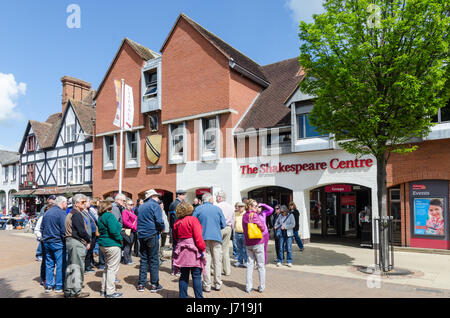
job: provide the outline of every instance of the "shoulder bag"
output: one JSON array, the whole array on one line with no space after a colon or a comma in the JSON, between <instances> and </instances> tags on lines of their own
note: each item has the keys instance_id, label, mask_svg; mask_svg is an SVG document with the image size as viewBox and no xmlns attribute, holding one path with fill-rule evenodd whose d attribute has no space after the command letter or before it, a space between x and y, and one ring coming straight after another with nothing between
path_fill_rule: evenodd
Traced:
<instances>
[{"instance_id":1,"label":"shoulder bag","mask_svg":"<svg viewBox=\"0 0 450 318\"><path fill-rule=\"evenodd\" d=\"M262 233L260 229L257 224L253 223L252 224L253 218L253 213L254 212L250 213L248 227L248 231L247 231L249 239L261 239L262 237Z\"/></svg>"}]
</instances>

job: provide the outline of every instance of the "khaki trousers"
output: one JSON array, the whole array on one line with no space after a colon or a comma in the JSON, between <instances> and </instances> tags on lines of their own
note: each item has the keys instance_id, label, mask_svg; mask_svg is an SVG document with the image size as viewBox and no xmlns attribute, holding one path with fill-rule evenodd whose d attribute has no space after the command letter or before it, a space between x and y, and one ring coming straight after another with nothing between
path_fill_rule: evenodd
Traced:
<instances>
[{"instance_id":1,"label":"khaki trousers","mask_svg":"<svg viewBox=\"0 0 450 318\"><path fill-rule=\"evenodd\" d=\"M64 292L65 296L72 296L80 294L81 292L84 279L85 264L86 246L76 239L71 238L73 237L67 237L66 240L66 248L68 256L68 260L66 270Z\"/></svg>"},{"instance_id":2,"label":"khaki trousers","mask_svg":"<svg viewBox=\"0 0 450 318\"><path fill-rule=\"evenodd\" d=\"M206 292L211 290L211 267L214 267L214 286L216 290L220 289L222 285L221 275L222 271L222 246L221 242L209 240L205 240L206 248L206 265L205 272L203 276L203 288Z\"/></svg>"},{"instance_id":3,"label":"khaki trousers","mask_svg":"<svg viewBox=\"0 0 450 318\"><path fill-rule=\"evenodd\" d=\"M116 276L118 271L121 258L121 248L117 246L107 247L100 246L100 249L104 256L105 262L105 267L103 273L102 280L102 284L101 291L104 292L106 291L106 295L110 295L116 292L115 284Z\"/></svg>"},{"instance_id":4,"label":"khaki trousers","mask_svg":"<svg viewBox=\"0 0 450 318\"><path fill-rule=\"evenodd\" d=\"M232 230L230 226L226 226L225 228L221 230L222 234L222 260L223 270L222 274L226 275L227 276L231 275L231 271L230 252L230 242Z\"/></svg>"}]
</instances>

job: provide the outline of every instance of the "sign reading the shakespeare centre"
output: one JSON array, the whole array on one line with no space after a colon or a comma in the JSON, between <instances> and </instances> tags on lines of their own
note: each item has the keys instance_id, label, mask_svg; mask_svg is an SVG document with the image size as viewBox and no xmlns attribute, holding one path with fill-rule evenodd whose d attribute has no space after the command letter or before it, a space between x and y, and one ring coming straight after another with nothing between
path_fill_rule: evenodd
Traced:
<instances>
[{"instance_id":1,"label":"sign reading the shakespeare centre","mask_svg":"<svg viewBox=\"0 0 450 318\"><path fill-rule=\"evenodd\" d=\"M343 169L364 168L373 166L373 159L358 159L356 158L352 160L339 160L338 158L334 158L327 162L298 163L296 164L284 164L280 162L276 165L269 165L268 163L262 164L258 167L257 166L245 165L240 166L241 172L244 175L264 174L283 173L287 173L292 172L298 174L302 171L310 171L325 170L329 167L334 170Z\"/></svg>"}]
</instances>

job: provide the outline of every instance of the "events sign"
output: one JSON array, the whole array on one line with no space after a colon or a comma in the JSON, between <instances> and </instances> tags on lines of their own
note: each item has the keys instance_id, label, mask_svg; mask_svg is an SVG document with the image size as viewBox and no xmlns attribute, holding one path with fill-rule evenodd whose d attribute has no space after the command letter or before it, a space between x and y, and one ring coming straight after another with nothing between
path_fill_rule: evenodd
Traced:
<instances>
[{"instance_id":1,"label":"events sign","mask_svg":"<svg viewBox=\"0 0 450 318\"><path fill-rule=\"evenodd\" d=\"M425 181L414 182L410 184L410 199L412 218L412 232L413 236L418 236L430 238L443 239L447 236L448 218L448 193L449 195L448 181L432 180L423 180Z\"/></svg>"}]
</instances>

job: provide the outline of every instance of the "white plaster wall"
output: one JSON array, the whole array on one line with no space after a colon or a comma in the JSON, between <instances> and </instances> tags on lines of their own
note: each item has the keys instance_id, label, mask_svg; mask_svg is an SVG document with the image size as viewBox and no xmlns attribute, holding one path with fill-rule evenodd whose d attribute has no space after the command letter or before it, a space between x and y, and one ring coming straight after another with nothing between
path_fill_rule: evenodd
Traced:
<instances>
[{"instance_id":1,"label":"white plaster wall","mask_svg":"<svg viewBox=\"0 0 450 318\"><path fill-rule=\"evenodd\" d=\"M337 158L341 161L354 160L355 156L341 150L329 150L304 153L295 153L271 157L247 158L246 160L253 163L249 165L258 167L265 162L275 166L280 162L286 165L304 163L327 162L326 170L300 171L298 175L294 172L289 172L269 174L243 175L240 167L246 163L228 158L213 163L197 162L189 162L177 165L177 189L183 189L188 191L188 200L192 201L196 188L203 188L212 187L215 194L220 188L227 192L227 201L233 205L244 196L248 196L248 192L258 188L270 186L279 186L293 190L293 199L301 213L300 224L300 233L302 238L309 239L310 235L309 223L310 205L310 190L329 184L344 183L359 185L371 188L372 206L373 217L378 215L377 204L376 163L375 158L367 156L358 159L373 159L372 167L333 170L330 166L330 162L333 158Z\"/></svg>"}]
</instances>

